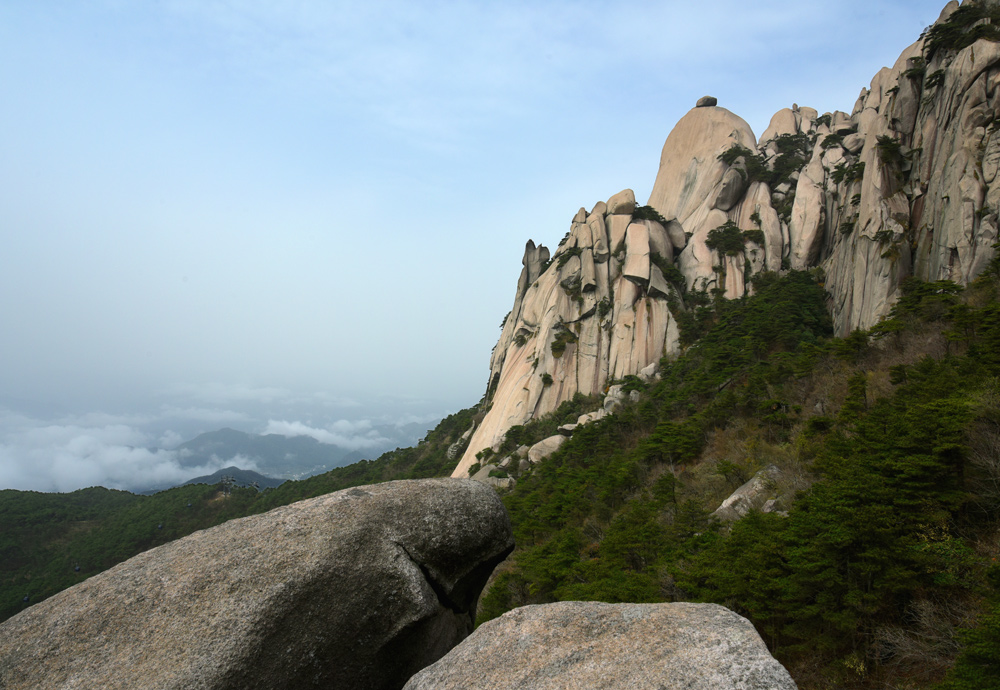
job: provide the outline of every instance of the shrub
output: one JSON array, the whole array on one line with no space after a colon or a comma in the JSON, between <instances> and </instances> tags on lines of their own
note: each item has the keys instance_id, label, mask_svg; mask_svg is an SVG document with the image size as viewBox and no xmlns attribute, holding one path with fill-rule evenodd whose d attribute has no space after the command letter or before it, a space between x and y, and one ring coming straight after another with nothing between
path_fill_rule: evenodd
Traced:
<instances>
[{"instance_id":1,"label":"shrub","mask_svg":"<svg viewBox=\"0 0 1000 690\"><path fill-rule=\"evenodd\" d=\"M606 296L598 303L597 308L598 317L602 318L611 312L612 306L610 301Z\"/></svg>"},{"instance_id":2,"label":"shrub","mask_svg":"<svg viewBox=\"0 0 1000 690\"><path fill-rule=\"evenodd\" d=\"M565 351L568 344L576 342L577 340L576 336L563 325L561 323L557 328L555 336L550 346L551 351L554 357L559 359Z\"/></svg>"},{"instance_id":3,"label":"shrub","mask_svg":"<svg viewBox=\"0 0 1000 690\"><path fill-rule=\"evenodd\" d=\"M677 267L663 256L655 252L650 252L650 258L651 262L658 267L666 281L676 286L680 286L686 283L684 276Z\"/></svg>"},{"instance_id":4,"label":"shrub","mask_svg":"<svg viewBox=\"0 0 1000 690\"><path fill-rule=\"evenodd\" d=\"M752 229L743 231L742 235L745 241L750 241L762 247L765 245L765 236L762 230L758 229Z\"/></svg>"},{"instance_id":5,"label":"shrub","mask_svg":"<svg viewBox=\"0 0 1000 690\"><path fill-rule=\"evenodd\" d=\"M548 386L552 385L553 381L552 376L548 373L544 373L541 375L541 379L544 386Z\"/></svg>"},{"instance_id":6,"label":"shrub","mask_svg":"<svg viewBox=\"0 0 1000 690\"><path fill-rule=\"evenodd\" d=\"M880 161L885 165L893 165L898 166L903 162L904 158L902 151L902 144L888 135L881 135L877 137L877 143L876 147Z\"/></svg>"},{"instance_id":7,"label":"shrub","mask_svg":"<svg viewBox=\"0 0 1000 690\"><path fill-rule=\"evenodd\" d=\"M646 205L644 206L637 206L634 210L631 217L634 220L649 220L656 221L665 226L667 222L659 212L654 207Z\"/></svg>"},{"instance_id":8,"label":"shrub","mask_svg":"<svg viewBox=\"0 0 1000 690\"><path fill-rule=\"evenodd\" d=\"M725 254L730 256L734 256L738 254L743 250L744 244L744 239L743 235L737 226L731 221L727 221L726 223L710 231L705 243L709 248L715 250L720 254Z\"/></svg>"},{"instance_id":9,"label":"shrub","mask_svg":"<svg viewBox=\"0 0 1000 690\"><path fill-rule=\"evenodd\" d=\"M555 258L557 269L562 269L572 257L581 255L583 250L579 247L573 247L561 253Z\"/></svg>"},{"instance_id":10,"label":"shrub","mask_svg":"<svg viewBox=\"0 0 1000 690\"><path fill-rule=\"evenodd\" d=\"M994 42L1000 41L1000 8L993 3L965 3L960 7L945 21L929 28L925 34L924 50L926 59L930 60L938 51L960 51L976 41L982 39Z\"/></svg>"},{"instance_id":11,"label":"shrub","mask_svg":"<svg viewBox=\"0 0 1000 690\"><path fill-rule=\"evenodd\" d=\"M835 146L840 146L843 141L843 136L839 134L831 134L826 136L821 143L821 147L825 150L831 148Z\"/></svg>"},{"instance_id":12,"label":"shrub","mask_svg":"<svg viewBox=\"0 0 1000 690\"><path fill-rule=\"evenodd\" d=\"M837 165L831 175L832 181L836 184L844 183L849 184L854 181L861 179L864 173L865 165L864 161L858 161L849 165L845 162Z\"/></svg>"}]
</instances>

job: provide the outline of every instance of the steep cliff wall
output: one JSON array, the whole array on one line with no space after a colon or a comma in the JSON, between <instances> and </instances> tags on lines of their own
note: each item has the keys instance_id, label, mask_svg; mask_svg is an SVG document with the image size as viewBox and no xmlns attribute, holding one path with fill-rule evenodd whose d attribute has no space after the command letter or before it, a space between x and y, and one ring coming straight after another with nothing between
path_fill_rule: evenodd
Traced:
<instances>
[{"instance_id":1,"label":"steep cliff wall","mask_svg":"<svg viewBox=\"0 0 1000 690\"><path fill-rule=\"evenodd\" d=\"M795 106L778 111L758 141L746 122L706 97L677 123L664 144L657 176L647 206L638 208L630 189L575 215L569 232L550 258L548 249L528 241L514 304L492 356L487 401L492 407L473 436L453 476L465 476L480 449L497 445L508 428L550 411L576 393L602 393L609 381L633 374L682 348L677 318L701 294L719 294L734 300L752 289L752 276L762 271L818 269L824 277L837 334L871 326L889 311L904 277L969 283L994 255L1000 205L1000 13L995 4L952 1L929 31L903 52L892 68L881 69L850 111L819 114L813 109Z\"/></svg>"}]
</instances>

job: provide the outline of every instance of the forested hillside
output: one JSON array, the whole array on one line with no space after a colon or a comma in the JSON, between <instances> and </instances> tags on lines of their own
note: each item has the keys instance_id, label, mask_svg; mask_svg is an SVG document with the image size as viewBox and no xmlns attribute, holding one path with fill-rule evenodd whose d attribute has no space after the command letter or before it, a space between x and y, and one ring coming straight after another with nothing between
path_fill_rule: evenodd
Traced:
<instances>
[{"instance_id":1,"label":"forested hillside","mask_svg":"<svg viewBox=\"0 0 1000 690\"><path fill-rule=\"evenodd\" d=\"M561 449L529 472L505 499L513 519L518 546L480 605L481 622L520 605L560 600L644 601L707 601L721 603L750 618L802 688L862 687L931 688L958 659L943 688L1000 688L1000 522L1000 311L995 260L990 273L965 290L950 282L908 281L892 314L871 330L831 340L821 284L805 273L761 276L754 297L715 303L707 335L677 360L662 362L662 380L651 386L630 382L642 395L637 404L575 432ZM731 491L769 464L781 470L771 489L778 510L751 513L731 526L709 515Z\"/></svg>"},{"instance_id":2,"label":"forested hillside","mask_svg":"<svg viewBox=\"0 0 1000 690\"><path fill-rule=\"evenodd\" d=\"M520 605L560 600L649 601L693 600L723 603L752 620L776 656L790 669L801 688L986 688L1000 685L1000 369L1000 262L965 290L950 282L908 281L891 315L869 331L833 339L819 272L763 273L754 280L754 295L735 300L718 299L699 308L705 336L678 358L661 362L660 380L648 385L633 377L623 383L640 396L613 415L577 429L560 450L535 466L510 470L518 483L505 496L519 547L500 569L480 604L481 622ZM448 475L460 446L447 451L484 411L467 410L445 419L420 445L261 493L218 486L186 486L148 497L97 489L54 495L6 491L0 494L4 618L32 603L140 551L225 520L349 486L407 477ZM732 524L710 515L732 491L768 465L780 470L768 489L775 500L769 513L754 511ZM510 430L498 456L550 435L558 425L600 405L600 399L577 396L550 415Z\"/></svg>"},{"instance_id":3,"label":"forested hillside","mask_svg":"<svg viewBox=\"0 0 1000 690\"><path fill-rule=\"evenodd\" d=\"M233 518L263 512L274 507L353 486L405 478L447 476L454 464L446 451L472 423L474 410L463 410L444 419L418 446L387 452L374 461L363 461L300 481L286 481L278 487L259 492L255 489L203 484L182 486L147 496L95 487L64 494L0 490L0 622L29 606L141 552Z\"/></svg>"}]
</instances>

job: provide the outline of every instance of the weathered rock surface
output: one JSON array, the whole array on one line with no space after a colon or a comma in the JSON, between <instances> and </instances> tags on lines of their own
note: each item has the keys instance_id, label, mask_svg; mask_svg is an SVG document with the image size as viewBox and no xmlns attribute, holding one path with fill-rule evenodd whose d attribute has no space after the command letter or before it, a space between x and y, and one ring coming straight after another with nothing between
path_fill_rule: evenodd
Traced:
<instances>
[{"instance_id":1,"label":"weathered rock surface","mask_svg":"<svg viewBox=\"0 0 1000 690\"><path fill-rule=\"evenodd\" d=\"M666 225L639 216L631 189L574 216L567 240L555 251L554 264L543 271L549 250L529 244L512 314L493 354L487 397L493 407L471 439L454 475L460 476L484 447L496 447L509 427L547 413L578 392L589 395L680 350L678 326L667 302L682 279L687 290L719 290L732 300L753 291L752 276L763 271L820 269L837 336L874 325L893 307L903 279L972 281L995 255L1000 226L1000 44L981 39L959 51L940 50L928 57L922 39L905 49L893 66L880 69L850 111L823 114L797 104L776 113L759 141L744 120L706 98L680 119L665 141L648 205L659 213ZM744 250L723 255L710 247L710 233L725 226L741 232ZM568 343L557 357L549 348L561 332ZM938 21L946 21L959 5L949 2ZM769 173L750 177L750 162ZM797 157L790 168L785 153L793 148ZM554 385L543 387L541 375L551 375Z\"/></svg>"},{"instance_id":2,"label":"weathered rock surface","mask_svg":"<svg viewBox=\"0 0 1000 690\"><path fill-rule=\"evenodd\" d=\"M712 515L724 521L734 521L743 517L753 509L761 509L767 501L774 498L776 483L781 474L780 469L773 465L769 465L756 473L751 479L742 485L728 497Z\"/></svg>"},{"instance_id":3,"label":"weathered rock surface","mask_svg":"<svg viewBox=\"0 0 1000 690\"><path fill-rule=\"evenodd\" d=\"M566 435L558 434L542 440L532 446L528 451L527 458L531 463L537 463L550 455L560 448L562 444L566 441Z\"/></svg>"},{"instance_id":4,"label":"weathered rock surface","mask_svg":"<svg viewBox=\"0 0 1000 690\"><path fill-rule=\"evenodd\" d=\"M406 690L465 690L478 689L587 690L637 688L684 688L688 690L794 690L796 686L785 669L772 657L750 622L721 606L710 604L609 604L589 602L564 602L516 609L484 624L440 661L415 675L405 686Z\"/></svg>"},{"instance_id":5,"label":"weathered rock surface","mask_svg":"<svg viewBox=\"0 0 1000 690\"><path fill-rule=\"evenodd\" d=\"M472 631L476 600L493 567L514 547L509 519L493 488L467 480L416 480L349 489L220 525L146 552L30 608L0 625L0 686L6 690L61 688L349 688L400 688L415 671L436 660Z\"/></svg>"}]
</instances>

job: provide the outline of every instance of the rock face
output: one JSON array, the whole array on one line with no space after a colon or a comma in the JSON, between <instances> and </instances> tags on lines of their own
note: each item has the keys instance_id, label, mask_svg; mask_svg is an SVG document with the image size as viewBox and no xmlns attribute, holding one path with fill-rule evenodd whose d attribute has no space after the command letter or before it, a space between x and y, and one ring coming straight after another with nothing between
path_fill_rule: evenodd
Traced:
<instances>
[{"instance_id":1,"label":"rock face","mask_svg":"<svg viewBox=\"0 0 1000 690\"><path fill-rule=\"evenodd\" d=\"M438 659L471 631L477 598L494 566L514 548L509 520L493 489L469 480L418 480L349 489L227 523L150 550L30 608L0 625L0 687L8 690L50 688L400 688L415 671Z\"/></svg>"},{"instance_id":2,"label":"rock face","mask_svg":"<svg viewBox=\"0 0 1000 690\"><path fill-rule=\"evenodd\" d=\"M471 688L553 690L641 688L683 688L690 690L795 690L796 686L785 669L771 656L750 622L721 606L710 604L610 604L586 602L564 602L516 609L484 625L440 661L415 675L405 686L406 690L466 690Z\"/></svg>"},{"instance_id":3,"label":"rock face","mask_svg":"<svg viewBox=\"0 0 1000 690\"><path fill-rule=\"evenodd\" d=\"M513 309L492 357L487 397L491 410L471 438L454 476L464 476L479 450L498 445L507 429L553 410L576 393L600 393L607 384L680 352L678 326L671 309L683 309L683 290L717 290L732 300L753 291L752 275L764 271L816 269L831 297L829 305L838 336L874 325L895 303L901 282L911 275L927 281L947 279L966 285L995 255L1000 213L1000 44L981 38L962 50L927 50L923 37L904 51L892 67L880 70L849 112L825 113L796 105L778 111L758 141L745 121L705 97L678 122L665 141L647 210L637 206L629 189L576 214L550 265L548 250L529 241ZM726 229L743 245L722 250L711 234ZM950 1L936 23L949 22L959 3ZM949 31L973 29L949 24Z\"/></svg>"},{"instance_id":4,"label":"rock face","mask_svg":"<svg viewBox=\"0 0 1000 690\"><path fill-rule=\"evenodd\" d=\"M775 484L781 474L780 469L773 465L769 465L755 474L751 479L742 485L728 497L712 515L724 521L734 521L743 517L753 509L761 509L769 499L774 500Z\"/></svg>"}]
</instances>

